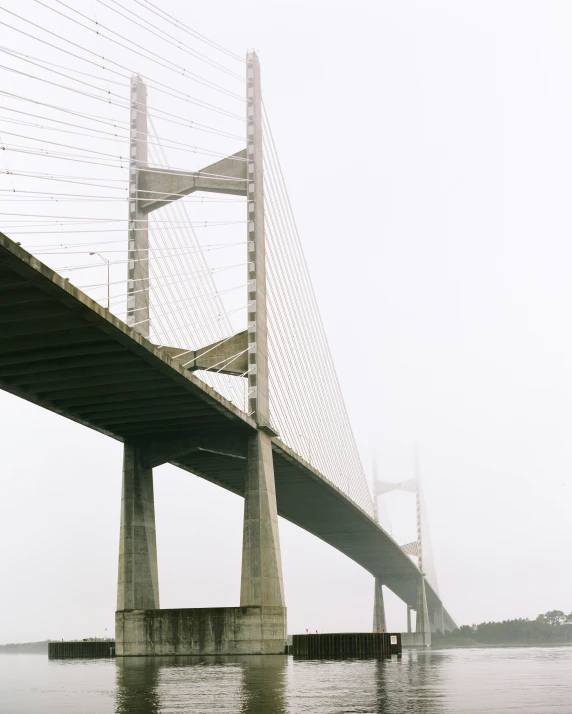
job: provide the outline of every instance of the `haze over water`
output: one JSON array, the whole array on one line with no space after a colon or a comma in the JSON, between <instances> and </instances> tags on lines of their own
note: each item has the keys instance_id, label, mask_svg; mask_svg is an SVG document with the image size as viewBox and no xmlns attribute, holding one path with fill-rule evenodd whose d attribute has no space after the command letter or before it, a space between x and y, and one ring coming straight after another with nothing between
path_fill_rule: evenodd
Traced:
<instances>
[{"instance_id":1,"label":"haze over water","mask_svg":"<svg viewBox=\"0 0 572 714\"><path fill-rule=\"evenodd\" d=\"M349 713L372 714L462 714L467 713L570 714L572 710L572 647L546 647L410 651L386 661L296 661L287 656L129 658L113 660L49 660L43 655L0 655L0 714L169 714L174 713L211 714L227 712L246 714L335 714Z\"/></svg>"}]
</instances>

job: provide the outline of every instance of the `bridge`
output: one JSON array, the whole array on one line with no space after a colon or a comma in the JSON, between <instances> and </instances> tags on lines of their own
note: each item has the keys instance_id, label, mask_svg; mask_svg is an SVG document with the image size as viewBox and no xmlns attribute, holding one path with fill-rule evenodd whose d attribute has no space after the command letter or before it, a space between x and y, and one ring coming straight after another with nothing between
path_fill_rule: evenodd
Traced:
<instances>
[{"instance_id":1,"label":"bridge","mask_svg":"<svg viewBox=\"0 0 572 714\"><path fill-rule=\"evenodd\" d=\"M54 246L24 247L16 238L27 231L0 233L0 388L124 443L124 458L116 624L117 654L283 652L287 629L277 516L282 516L345 554L375 577L373 630L386 630L382 586L391 589L415 613L420 644L429 645L432 631L453 629L456 625L445 609L434 580L424 571L419 488L375 480L372 500L351 429L306 268L262 100L258 55L249 51L244 62L244 146L193 170L173 169L164 157L151 161L150 154L161 142L151 129L160 111L148 107L147 94L155 85L138 74L130 75L129 94L116 104L129 112L124 139L129 141L129 161L120 156L114 167L127 171L125 245L127 280L112 281L109 241L86 241L78 232L69 244L96 258L108 272L106 282L81 287L61 274L70 268L50 268L39 256L57 256ZM235 608L167 610L160 609L153 493L153 468L167 462L242 496L245 502L240 606ZM192 220L169 217L171 229L183 230L182 244L164 242L165 218L153 222L153 215L166 215L192 195L230 197L244 213L246 263L238 267L246 272L244 322L234 330L207 262L208 250L188 234ZM414 544L399 545L377 519L377 497L395 487L416 492L418 535ZM193 333L164 329L183 304L193 312ZM203 286L189 297L175 294L178 284ZM75 146L84 164L93 163L94 149ZM60 107L51 106L42 120L61 123ZM103 178L93 178L91 183L95 207ZM220 332L203 333L196 325L211 322ZM59 240L67 232L68 219L55 230ZM107 297L87 294L94 288L106 287ZM55 171L50 178L79 184L79 176L57 179ZM51 157L59 161L75 160L63 152ZM95 125L88 125L90 139L97 139ZM31 231L39 239L55 231ZM87 125L94 115L86 112L80 115ZM180 271L184 255L191 268ZM112 304L111 288L120 285ZM97 218L99 231L108 217Z\"/></svg>"}]
</instances>

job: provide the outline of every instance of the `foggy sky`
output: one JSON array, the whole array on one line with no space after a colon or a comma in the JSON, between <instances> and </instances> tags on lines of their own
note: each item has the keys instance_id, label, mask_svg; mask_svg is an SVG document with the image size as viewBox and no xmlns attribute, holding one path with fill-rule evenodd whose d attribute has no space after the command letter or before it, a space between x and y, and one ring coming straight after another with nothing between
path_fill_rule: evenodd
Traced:
<instances>
[{"instance_id":1,"label":"foggy sky","mask_svg":"<svg viewBox=\"0 0 572 714\"><path fill-rule=\"evenodd\" d=\"M169 11L194 28L241 55L252 46L260 53L264 96L341 384L367 472L375 451L380 478L397 481L413 476L414 446L418 444L440 589L446 607L459 624L535 615L553 608L572 611L572 496L570 438L572 427L572 280L571 245L572 147L572 8L568 3L495 0L343 3L319 1L190 3L172 0ZM121 444L9 395L0 392L0 573L0 642L112 634L114 625L121 482ZM239 602L242 514L241 499L170 465L154 470L161 607L233 606ZM283 520L279 521L290 632L370 630L374 579L357 565L312 536ZM395 537L406 541L415 514L403 494L389 503ZM405 628L405 605L387 595L388 628Z\"/></svg>"}]
</instances>

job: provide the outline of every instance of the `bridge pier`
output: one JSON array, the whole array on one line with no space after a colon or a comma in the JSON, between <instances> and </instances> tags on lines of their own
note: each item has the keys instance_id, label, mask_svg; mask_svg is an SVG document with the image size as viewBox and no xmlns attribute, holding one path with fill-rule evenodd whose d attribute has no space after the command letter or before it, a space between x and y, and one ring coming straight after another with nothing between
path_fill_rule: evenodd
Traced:
<instances>
[{"instance_id":1,"label":"bridge pier","mask_svg":"<svg viewBox=\"0 0 572 714\"><path fill-rule=\"evenodd\" d=\"M240 607L257 606L269 606L284 607L284 595L275 488L271 437L260 430L249 439L244 498L243 546Z\"/></svg>"},{"instance_id":2,"label":"bridge pier","mask_svg":"<svg viewBox=\"0 0 572 714\"><path fill-rule=\"evenodd\" d=\"M425 579L422 574L419 579L418 590L418 601L416 615L416 633L421 636L422 646L431 647L431 631L428 608L425 583Z\"/></svg>"},{"instance_id":3,"label":"bridge pier","mask_svg":"<svg viewBox=\"0 0 572 714\"><path fill-rule=\"evenodd\" d=\"M116 656L129 656L235 654L284 654L286 646L286 621L272 451L271 436L261 429L249 438L245 473L243 547L240 607L208 608L159 609L159 598L153 493L152 466L171 460L176 454L210 445L210 441L191 439L160 439L143 442L126 442L124 450L122 509L116 625Z\"/></svg>"},{"instance_id":4,"label":"bridge pier","mask_svg":"<svg viewBox=\"0 0 572 714\"><path fill-rule=\"evenodd\" d=\"M437 607L432 610L430 614L431 624L431 631L434 632L440 631L443 635L445 633L444 612L444 608L441 602Z\"/></svg>"},{"instance_id":5,"label":"bridge pier","mask_svg":"<svg viewBox=\"0 0 572 714\"><path fill-rule=\"evenodd\" d=\"M385 632L387 629L382 584L381 579L375 577L374 594L374 604L373 627L373 632Z\"/></svg>"},{"instance_id":6,"label":"bridge pier","mask_svg":"<svg viewBox=\"0 0 572 714\"><path fill-rule=\"evenodd\" d=\"M144 463L142 456L142 446L136 442L127 441L124 445L123 474L118 578L117 611L136 609L159 609L159 595L154 505L153 478L153 470Z\"/></svg>"}]
</instances>

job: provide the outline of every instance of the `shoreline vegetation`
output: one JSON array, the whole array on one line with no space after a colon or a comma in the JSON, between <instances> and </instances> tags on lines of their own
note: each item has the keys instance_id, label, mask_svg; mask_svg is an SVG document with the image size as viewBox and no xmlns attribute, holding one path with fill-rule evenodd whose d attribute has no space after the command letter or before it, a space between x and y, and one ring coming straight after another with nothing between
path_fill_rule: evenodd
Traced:
<instances>
[{"instance_id":1,"label":"shoreline vegetation","mask_svg":"<svg viewBox=\"0 0 572 714\"><path fill-rule=\"evenodd\" d=\"M440 649L460 647L497 647L528 646L547 646L572 644L572 612L568 616L562 611L555 610L539 615L536 619L532 620L522 618L497 622L487 622L476 625L464 625L455 630L444 635L440 632L432 634L432 646Z\"/></svg>"}]
</instances>

